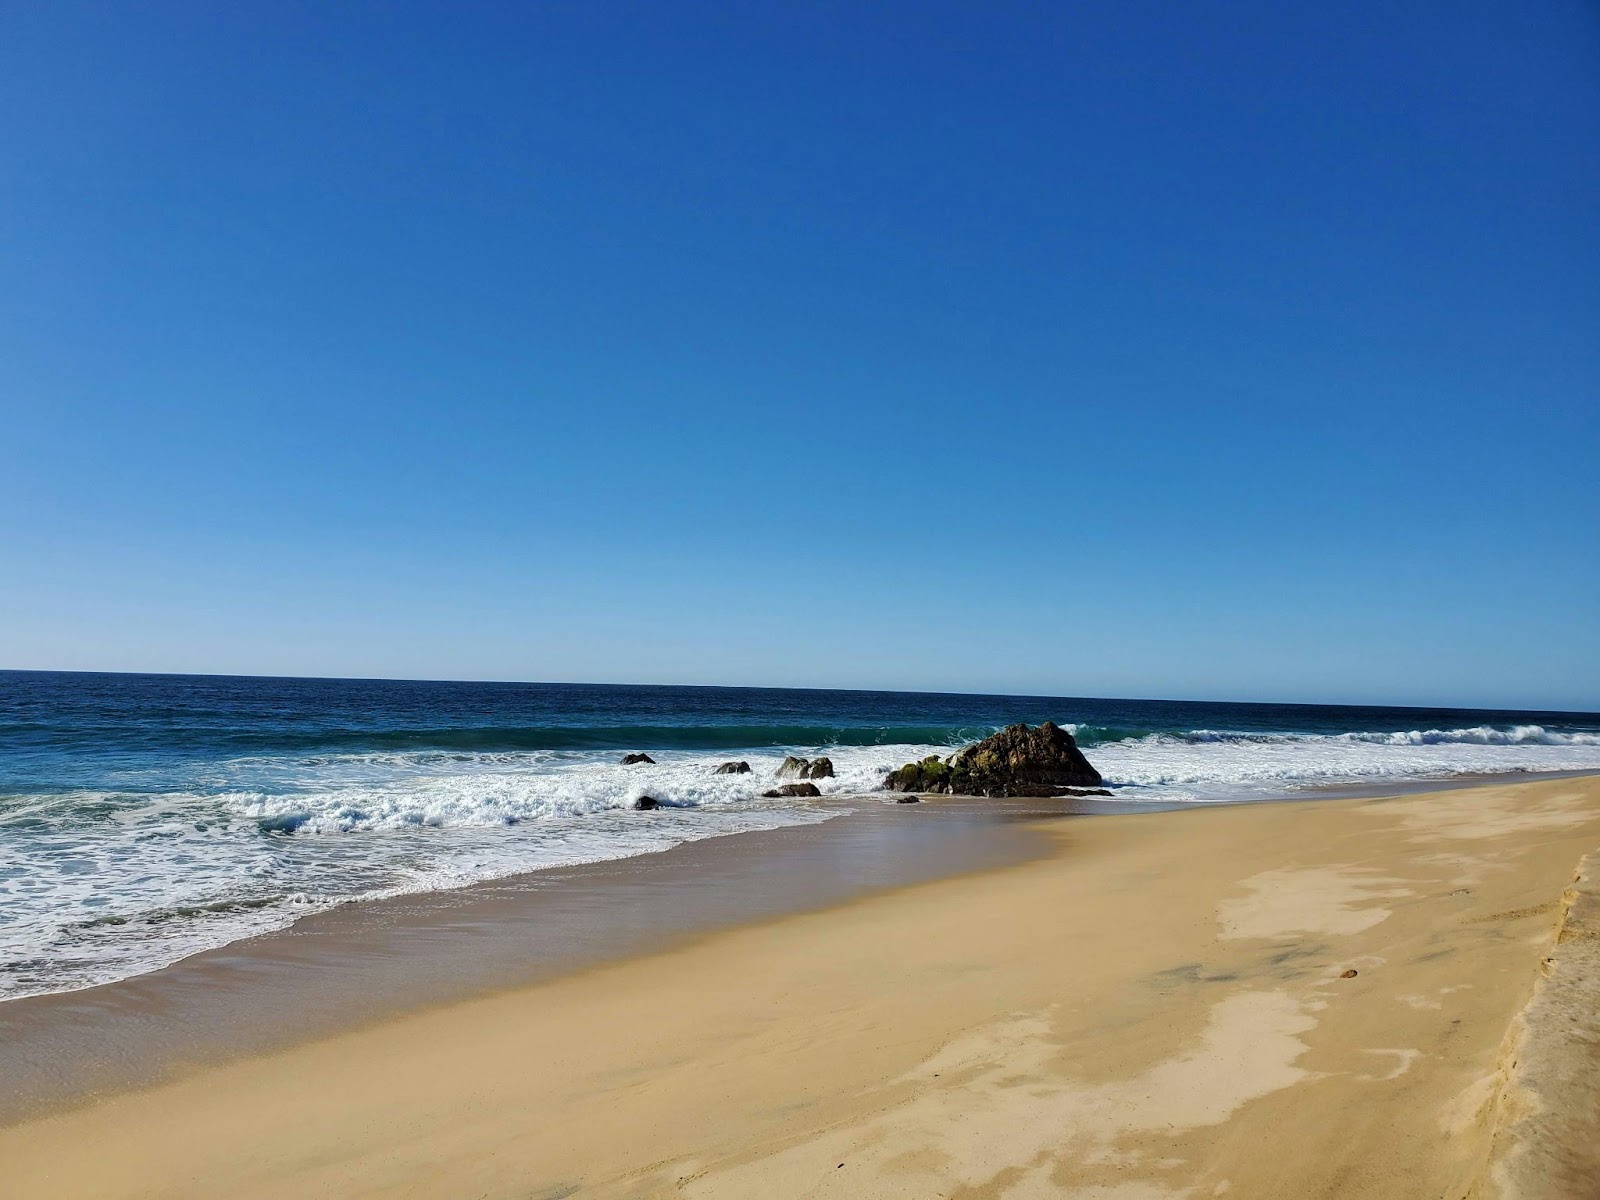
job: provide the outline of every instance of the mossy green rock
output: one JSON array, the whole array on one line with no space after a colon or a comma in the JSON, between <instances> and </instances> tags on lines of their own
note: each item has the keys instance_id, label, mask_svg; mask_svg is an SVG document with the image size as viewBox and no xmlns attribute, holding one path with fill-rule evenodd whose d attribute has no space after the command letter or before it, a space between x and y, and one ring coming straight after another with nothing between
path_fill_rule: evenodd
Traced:
<instances>
[{"instance_id":1,"label":"mossy green rock","mask_svg":"<svg viewBox=\"0 0 1600 1200\"><path fill-rule=\"evenodd\" d=\"M908 764L890 773L885 785L891 790L906 792L937 792L946 790L952 769L936 756L930 756L922 761Z\"/></svg>"},{"instance_id":2,"label":"mossy green rock","mask_svg":"<svg viewBox=\"0 0 1600 1200\"><path fill-rule=\"evenodd\" d=\"M1073 788L1096 788L1103 782L1099 773L1085 758L1070 734L1048 720L1037 727L1015 724L942 760L934 755L891 772L884 785L892 791L992 796L1051 796Z\"/></svg>"}]
</instances>

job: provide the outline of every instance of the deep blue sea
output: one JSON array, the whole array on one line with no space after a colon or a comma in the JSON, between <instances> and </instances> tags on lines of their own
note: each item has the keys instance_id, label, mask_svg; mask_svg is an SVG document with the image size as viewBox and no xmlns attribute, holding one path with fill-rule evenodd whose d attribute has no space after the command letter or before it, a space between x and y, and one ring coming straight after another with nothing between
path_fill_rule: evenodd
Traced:
<instances>
[{"instance_id":1,"label":"deep blue sea","mask_svg":"<svg viewBox=\"0 0 1600 1200\"><path fill-rule=\"evenodd\" d=\"M1308 788L1513 772L1600 770L1600 714L729 688L373 681L0 672L0 999L84 987L140 973L344 901L443 888L547 867L654 852L688 840L827 819L837 805L759 799L785 753L829 754L838 770L826 793L870 793L896 765L980 738L1009 722L1051 719L1071 728L1118 797L1179 803L1289 796ZM745 758L753 774L714 776L716 763ZM623 768L617 760L624 751L648 751L656 765ZM647 793L664 805L655 813L633 812L632 801Z\"/></svg>"}]
</instances>

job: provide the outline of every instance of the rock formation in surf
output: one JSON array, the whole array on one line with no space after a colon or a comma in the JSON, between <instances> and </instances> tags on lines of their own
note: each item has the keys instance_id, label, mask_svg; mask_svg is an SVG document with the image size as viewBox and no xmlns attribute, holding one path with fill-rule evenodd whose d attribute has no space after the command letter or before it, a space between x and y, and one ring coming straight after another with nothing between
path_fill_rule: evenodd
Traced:
<instances>
[{"instance_id":1,"label":"rock formation in surf","mask_svg":"<svg viewBox=\"0 0 1600 1200\"><path fill-rule=\"evenodd\" d=\"M1048 720L1034 729L1024 724L1015 724L946 758L933 756L891 772L884 785L893 792L994 796L1050 796L1073 793L1071 789L1097 789L1103 779L1078 748L1072 735Z\"/></svg>"},{"instance_id":2,"label":"rock formation in surf","mask_svg":"<svg viewBox=\"0 0 1600 1200\"><path fill-rule=\"evenodd\" d=\"M624 755L620 761L621 765L654 764L655 760L645 753L629 753Z\"/></svg>"},{"instance_id":3,"label":"rock formation in surf","mask_svg":"<svg viewBox=\"0 0 1600 1200\"><path fill-rule=\"evenodd\" d=\"M747 761L727 761L715 769L713 773L718 775L741 774L747 774L751 772L751 767Z\"/></svg>"},{"instance_id":4,"label":"rock formation in surf","mask_svg":"<svg viewBox=\"0 0 1600 1200\"><path fill-rule=\"evenodd\" d=\"M777 774L779 778L820 779L834 777L834 770L831 759L823 756L813 760L791 756L786 756L779 768Z\"/></svg>"}]
</instances>

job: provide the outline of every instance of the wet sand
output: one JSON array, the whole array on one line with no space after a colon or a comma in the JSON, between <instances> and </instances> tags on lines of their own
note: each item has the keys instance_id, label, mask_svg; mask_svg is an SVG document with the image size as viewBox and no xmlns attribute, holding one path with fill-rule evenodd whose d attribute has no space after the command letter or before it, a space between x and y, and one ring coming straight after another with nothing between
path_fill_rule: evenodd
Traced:
<instances>
[{"instance_id":1,"label":"wet sand","mask_svg":"<svg viewBox=\"0 0 1600 1200\"><path fill-rule=\"evenodd\" d=\"M1558 1154L1569 1185L1600 1181L1565 1115L1593 1110L1595 1074L1572 1068L1586 1041L1540 1057L1559 1015L1594 1010L1579 862L1600 844L1600 783L1591 777L1418 795L974 826L995 833L998 862L933 882L867 881L854 897L812 911L683 935L662 948L511 987L491 969L473 998L402 1012L379 1001L363 1027L179 1072L171 1081L0 1129L0 1175L14 1196L390 1196L1029 1197L1574 1195L1537 1189L1550 1174L1516 1167ZM859 819L900 830L962 820L963 806L940 801ZM761 866L747 882L723 890L760 892Z\"/></svg>"},{"instance_id":2,"label":"wet sand","mask_svg":"<svg viewBox=\"0 0 1600 1200\"><path fill-rule=\"evenodd\" d=\"M1072 803L1044 801L947 801L936 806L901 806L873 797L828 802L839 814L826 822L696 841L656 854L525 874L456 889L349 905L303 918L295 926L192 956L158 972L82 991L0 1003L0 1124L68 1105L84 1096L148 1085L172 1075L358 1027L396 1014L553 978L594 964L667 948L718 929L818 908L878 891L1041 857L1051 847L1025 819L1070 814Z\"/></svg>"}]
</instances>

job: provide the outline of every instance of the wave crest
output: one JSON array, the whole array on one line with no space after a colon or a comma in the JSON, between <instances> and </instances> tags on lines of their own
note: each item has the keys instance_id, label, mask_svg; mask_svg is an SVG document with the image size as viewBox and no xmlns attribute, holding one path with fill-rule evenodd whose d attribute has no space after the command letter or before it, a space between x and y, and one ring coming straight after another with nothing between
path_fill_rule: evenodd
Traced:
<instances>
[{"instance_id":1,"label":"wave crest","mask_svg":"<svg viewBox=\"0 0 1600 1200\"><path fill-rule=\"evenodd\" d=\"M1447 730L1361 731L1328 734L1260 732L1200 729L1177 733L1160 732L1100 738L1097 744L1138 741L1153 745L1255 744L1264 746L1329 743L1358 743L1389 746L1473 745L1482 746L1553 746L1600 747L1600 733L1553 731L1534 723L1503 729L1485 726ZM1080 737L1085 745L1097 742Z\"/></svg>"},{"instance_id":2,"label":"wave crest","mask_svg":"<svg viewBox=\"0 0 1600 1200\"><path fill-rule=\"evenodd\" d=\"M1344 740L1361 741L1392 745L1426 745L1449 744L1488 745L1600 746L1600 733L1550 731L1538 724L1513 726L1509 729L1498 729L1491 726L1479 726L1465 729L1413 731L1385 733L1353 733L1340 735Z\"/></svg>"}]
</instances>

